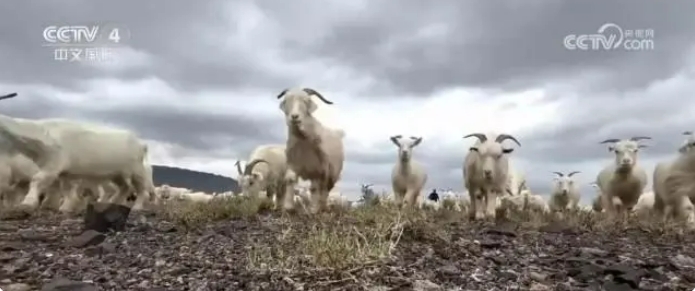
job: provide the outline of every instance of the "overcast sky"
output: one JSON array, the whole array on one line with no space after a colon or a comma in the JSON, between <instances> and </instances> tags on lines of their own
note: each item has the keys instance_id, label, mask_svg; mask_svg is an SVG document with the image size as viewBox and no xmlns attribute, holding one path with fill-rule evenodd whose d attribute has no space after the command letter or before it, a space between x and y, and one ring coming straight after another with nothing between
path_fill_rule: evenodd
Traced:
<instances>
[{"instance_id":1,"label":"overcast sky","mask_svg":"<svg viewBox=\"0 0 695 291\"><path fill-rule=\"evenodd\" d=\"M435 187L462 190L461 160L475 139L461 139L467 133L493 131L511 133L523 144L510 156L518 169L526 174L533 192L548 193L553 171L583 171L576 176L582 184L584 205L595 195L588 185L602 167L613 160L601 140L641 135L654 137L642 153L640 162L651 176L655 162L673 156L685 130L695 130L695 28L695 1L597 1L502 1L444 0L427 2L411 0L387 1L242 1L26 1L0 1L0 61L0 92L20 92L20 98L2 102L0 113L24 118L67 117L131 128L150 143L151 162L236 177L233 162L246 158L255 145L285 142L286 131L276 94L290 86L313 87L336 104L329 106L319 103L318 118L328 125L345 129L346 161L339 187L354 198L361 182L375 183L375 190L390 189L390 171L396 159L396 148L387 138L392 135L421 136L423 140L413 156L425 165L429 174L426 192ZM53 47L44 47L43 29L51 25L99 25L103 35L115 27L130 33L121 33L123 48L113 50L111 61L81 62L55 61ZM623 43L644 31L644 40L653 35L653 49L627 50L622 45L614 49L568 50L563 44L566 35L594 34L609 21L623 29ZM620 37L614 26L603 34Z\"/></svg>"}]
</instances>

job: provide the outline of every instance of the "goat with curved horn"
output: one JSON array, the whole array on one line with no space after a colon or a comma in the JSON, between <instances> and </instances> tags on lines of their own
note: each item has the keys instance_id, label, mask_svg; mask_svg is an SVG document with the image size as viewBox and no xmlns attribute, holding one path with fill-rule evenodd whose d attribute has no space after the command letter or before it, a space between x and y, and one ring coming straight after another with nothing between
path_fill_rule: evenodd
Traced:
<instances>
[{"instance_id":1,"label":"goat with curved horn","mask_svg":"<svg viewBox=\"0 0 695 291\"><path fill-rule=\"evenodd\" d=\"M653 139L651 137L643 136L634 136L636 137L632 137L628 140L634 141L645 140L645 139L649 140Z\"/></svg>"},{"instance_id":2,"label":"goat with curved horn","mask_svg":"<svg viewBox=\"0 0 695 291\"><path fill-rule=\"evenodd\" d=\"M553 173L559 176L559 177L563 177L565 175L563 173L559 172L551 172Z\"/></svg>"},{"instance_id":3,"label":"goat with curved horn","mask_svg":"<svg viewBox=\"0 0 695 291\"><path fill-rule=\"evenodd\" d=\"M499 143L501 143L505 140L509 139L513 141L519 146L521 146L520 142L514 137L512 135L506 134L499 134L496 139L495 141Z\"/></svg>"},{"instance_id":4,"label":"goat with curved horn","mask_svg":"<svg viewBox=\"0 0 695 291\"><path fill-rule=\"evenodd\" d=\"M612 139L607 139L599 143L601 144L612 143L616 143L620 141L620 139L610 138Z\"/></svg>"},{"instance_id":5,"label":"goat with curved horn","mask_svg":"<svg viewBox=\"0 0 695 291\"><path fill-rule=\"evenodd\" d=\"M11 93L6 95L0 96L0 100L12 98L17 96L18 95L15 91L15 93Z\"/></svg>"},{"instance_id":6,"label":"goat with curved horn","mask_svg":"<svg viewBox=\"0 0 695 291\"><path fill-rule=\"evenodd\" d=\"M248 175L251 174L252 171L256 164L260 163L264 163L269 164L268 162L262 159L255 159L247 163L247 164L244 170L244 175Z\"/></svg>"},{"instance_id":7,"label":"goat with curved horn","mask_svg":"<svg viewBox=\"0 0 695 291\"><path fill-rule=\"evenodd\" d=\"M477 137L481 143L483 143L487 141L487 136L485 134L481 133L474 133L467 135L462 138L475 137Z\"/></svg>"},{"instance_id":8,"label":"goat with curved horn","mask_svg":"<svg viewBox=\"0 0 695 291\"><path fill-rule=\"evenodd\" d=\"M318 92L316 90L309 88L304 88L303 91L310 95L314 95L316 96L325 103L331 105L333 104L333 102L329 101Z\"/></svg>"},{"instance_id":9,"label":"goat with curved horn","mask_svg":"<svg viewBox=\"0 0 695 291\"><path fill-rule=\"evenodd\" d=\"M575 174L581 173L581 171L573 171L571 172L566 176L570 177L574 175Z\"/></svg>"}]
</instances>

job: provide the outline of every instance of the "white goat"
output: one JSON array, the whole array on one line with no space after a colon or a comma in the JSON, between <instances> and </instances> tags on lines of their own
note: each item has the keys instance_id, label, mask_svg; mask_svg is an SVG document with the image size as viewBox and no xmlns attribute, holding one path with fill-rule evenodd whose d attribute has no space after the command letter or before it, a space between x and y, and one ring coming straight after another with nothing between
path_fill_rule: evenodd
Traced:
<instances>
[{"instance_id":1,"label":"white goat","mask_svg":"<svg viewBox=\"0 0 695 291\"><path fill-rule=\"evenodd\" d=\"M551 193L549 202L549 206L552 211L563 211L569 209L577 209L581 195L573 177L574 174L580 173L580 171L573 171L566 175L560 172L553 172L558 176L553 179Z\"/></svg>"},{"instance_id":2,"label":"white goat","mask_svg":"<svg viewBox=\"0 0 695 291\"><path fill-rule=\"evenodd\" d=\"M600 144L613 143L608 149L615 154L615 158L614 163L603 168L599 173L596 181L601 190L603 202L603 206L607 213L612 216L618 213L625 213L634 206L647 183L647 175L645 170L637 164L637 154L640 148L647 147L638 143L639 140L648 139L652 138L640 136L622 140L616 139L609 139L605 140Z\"/></svg>"},{"instance_id":3,"label":"white goat","mask_svg":"<svg viewBox=\"0 0 695 291\"><path fill-rule=\"evenodd\" d=\"M239 176L238 180L242 191L245 195L259 196L259 191L265 191L268 198L284 203L286 190L284 181L287 168L287 162L285 152L285 145L277 144L270 145L262 145L255 148L250 155L248 163L242 172L240 161L236 162L237 169ZM291 196L286 199L293 199Z\"/></svg>"},{"instance_id":4,"label":"white goat","mask_svg":"<svg viewBox=\"0 0 695 291\"><path fill-rule=\"evenodd\" d=\"M62 119L29 120L0 115L0 135L9 141L13 148L31 159L41 166L40 171L33 176L28 193L24 198L21 205L29 209L35 209L39 204L39 195L47 190L59 175L74 176L86 178L119 178L123 180L123 186L127 192L136 195L146 195L144 161L147 154L147 148L132 132L114 129Z\"/></svg>"},{"instance_id":5,"label":"white goat","mask_svg":"<svg viewBox=\"0 0 695 291\"><path fill-rule=\"evenodd\" d=\"M286 145L286 155L288 166L285 178L288 194L292 192L290 185L294 185L299 177L311 181L311 213L317 213L326 209L329 193L334 187L340 178L342 172L344 160L343 138L345 134L343 130L330 129L322 125L313 115L317 108L316 104L311 98L312 94L328 105L333 104L316 91L309 88L291 88L283 91L276 97L282 100L280 107L285 116L288 133ZM293 199L284 199L283 209L293 209Z\"/></svg>"},{"instance_id":6,"label":"white goat","mask_svg":"<svg viewBox=\"0 0 695 291\"><path fill-rule=\"evenodd\" d=\"M593 198L591 207L593 211L598 212L602 212L604 211L603 202L602 196L600 188L596 182L593 182L589 184L594 190L596 195L594 199Z\"/></svg>"},{"instance_id":7,"label":"white goat","mask_svg":"<svg viewBox=\"0 0 695 291\"><path fill-rule=\"evenodd\" d=\"M506 192L511 195L519 195L522 190L526 189L525 186L521 186L526 184L525 175L521 172L517 170L513 167L511 162L509 162L508 178Z\"/></svg>"},{"instance_id":8,"label":"white goat","mask_svg":"<svg viewBox=\"0 0 695 291\"><path fill-rule=\"evenodd\" d=\"M503 195L500 199L500 204L498 208L502 209L506 211L512 209L519 211L533 211L538 212L545 213L550 211L548 204L542 196L537 194L533 194L524 184L519 185L519 189L523 187L523 190L518 191L519 195Z\"/></svg>"},{"instance_id":9,"label":"white goat","mask_svg":"<svg viewBox=\"0 0 695 291\"><path fill-rule=\"evenodd\" d=\"M652 191L648 191L641 194L636 204L631 211L636 214L640 216L646 215L650 213L654 206L655 200L655 193Z\"/></svg>"},{"instance_id":10,"label":"white goat","mask_svg":"<svg viewBox=\"0 0 695 291\"><path fill-rule=\"evenodd\" d=\"M692 136L691 132L683 132L689 137L678 150L679 154L674 160L666 162L661 162L656 165L653 176L653 191L655 195L654 208L655 212L661 215L665 218L684 218L690 224L695 226L695 198L695 156L695 151L691 150L695 147L695 140L691 140Z\"/></svg>"},{"instance_id":11,"label":"white goat","mask_svg":"<svg viewBox=\"0 0 695 291\"><path fill-rule=\"evenodd\" d=\"M4 207L9 207L19 203L26 193L25 189L19 189L19 184L26 183L28 186L32 177L40 170L37 164L33 161L21 153L14 151L4 151L0 153L0 198L2 201Z\"/></svg>"},{"instance_id":12,"label":"white goat","mask_svg":"<svg viewBox=\"0 0 695 291\"><path fill-rule=\"evenodd\" d=\"M334 190L330 192L329 191L328 204L329 206L333 206L335 207L349 209L351 206L351 202L344 196L338 191Z\"/></svg>"},{"instance_id":13,"label":"white goat","mask_svg":"<svg viewBox=\"0 0 695 291\"><path fill-rule=\"evenodd\" d=\"M161 199L166 201L173 200L183 200L187 194L193 192L189 189L185 188L173 187L166 184L155 188L155 192L157 196Z\"/></svg>"},{"instance_id":14,"label":"white goat","mask_svg":"<svg viewBox=\"0 0 695 291\"><path fill-rule=\"evenodd\" d=\"M198 203L205 203L210 201L215 196L202 192L189 192L182 195L183 200Z\"/></svg>"},{"instance_id":15,"label":"white goat","mask_svg":"<svg viewBox=\"0 0 695 291\"><path fill-rule=\"evenodd\" d=\"M513 152L513 149L504 148L501 143L506 140L510 139L520 146L520 143L513 136L506 134L490 134L475 133L464 136L464 138L473 137L477 137L478 141L471 147L465 158L463 166L463 176L466 188L469 192L471 203L471 207L469 211L470 219L495 218L496 214L496 209L499 202L497 198L506 192L508 177L509 163L507 155Z\"/></svg>"},{"instance_id":16,"label":"white goat","mask_svg":"<svg viewBox=\"0 0 695 291\"><path fill-rule=\"evenodd\" d=\"M440 196L442 207L449 209L447 210L462 211L463 209L464 204L463 206L462 196L456 193L452 190L448 189L444 191L443 190L441 195Z\"/></svg>"},{"instance_id":17,"label":"white goat","mask_svg":"<svg viewBox=\"0 0 695 291\"><path fill-rule=\"evenodd\" d=\"M396 163L393 168L391 176L392 190L395 195L397 205L405 207L415 206L421 191L427 181L428 176L421 164L412 158L413 149L422 142L422 137L412 137L405 139L400 135L390 137L390 141L398 147L398 158Z\"/></svg>"}]
</instances>

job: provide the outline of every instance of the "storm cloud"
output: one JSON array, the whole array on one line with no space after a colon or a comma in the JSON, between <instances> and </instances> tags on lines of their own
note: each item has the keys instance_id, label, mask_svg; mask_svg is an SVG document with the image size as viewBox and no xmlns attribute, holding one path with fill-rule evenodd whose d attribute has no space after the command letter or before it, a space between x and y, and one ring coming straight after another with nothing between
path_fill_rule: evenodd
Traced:
<instances>
[{"instance_id":1,"label":"storm cloud","mask_svg":"<svg viewBox=\"0 0 695 291\"><path fill-rule=\"evenodd\" d=\"M688 98L695 87L695 3L684 1L538 1L522 4L515 1L441 1L426 4L420 1L264 1L146 2L128 1L96 3L80 0L55 3L17 2L0 4L5 15L0 21L0 55L5 69L0 70L0 92L19 92L22 97L3 102L0 113L23 118L71 118L132 129L153 145L152 162L232 175L234 160L243 160L256 145L285 142L284 120L275 95L291 85L313 87L336 103L332 106L322 105L317 114L327 124L345 129L346 162L339 187L354 199L360 183L373 183L378 190L390 188L390 172L396 158L396 148L387 138L397 134L423 136L423 143L415 149L415 157L426 166L430 177L426 188L463 188L461 168L463 158L473 140L463 138L467 133L493 131L514 134L523 144L511 155L515 165L526 174L533 191L547 194L552 171L580 170L583 185L593 181L601 167L612 160L601 140L643 135L652 137L639 159L650 174L655 163L673 156L685 130L695 130L695 99ZM43 29L50 25L98 25L104 34L115 27L129 32L110 60L99 63L55 61L52 47L43 46ZM606 23L614 23L622 29L623 43L639 35L652 41L653 47L630 51L621 46L614 49L568 50L562 43L567 35L595 34ZM584 204L595 194L584 186ZM614 28L606 36L620 36Z\"/></svg>"}]
</instances>

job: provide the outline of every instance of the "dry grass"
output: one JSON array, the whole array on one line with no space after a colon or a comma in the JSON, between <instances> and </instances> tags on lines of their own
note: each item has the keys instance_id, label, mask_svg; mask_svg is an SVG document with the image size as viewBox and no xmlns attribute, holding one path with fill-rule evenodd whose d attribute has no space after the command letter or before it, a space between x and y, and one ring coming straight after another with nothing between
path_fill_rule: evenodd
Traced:
<instances>
[{"instance_id":1,"label":"dry grass","mask_svg":"<svg viewBox=\"0 0 695 291\"><path fill-rule=\"evenodd\" d=\"M230 219L251 217L256 215L260 212L266 211L272 209L272 202L254 197L240 196L234 196L234 197L216 198L207 203L198 203L190 201L169 201L160 207L159 212L162 217L166 219L188 228L200 226L210 222Z\"/></svg>"},{"instance_id":2,"label":"dry grass","mask_svg":"<svg viewBox=\"0 0 695 291\"><path fill-rule=\"evenodd\" d=\"M390 205L372 201L354 209L338 209L315 216L301 214L289 215L274 215L272 224L276 232L275 237L254 237L249 234L247 265L249 269L278 271L287 270L346 269L393 259L394 250L402 239L423 240L448 237L447 227L466 227L477 223L468 222L466 213L451 210L444 206L440 211L422 210L401 211ZM565 229L593 232L618 232L634 229L650 233L660 234L683 228L678 223L665 223L653 218L642 219L632 218L609 219L603 214L578 210L565 213L560 217L548 214L512 212L506 213L504 221L509 221L517 225L517 231L537 231L545 226L560 222ZM175 203L163 207L162 214L171 221L189 228L220 220L255 217L260 212L271 209L271 203L246 196L216 200L212 203Z\"/></svg>"}]
</instances>

